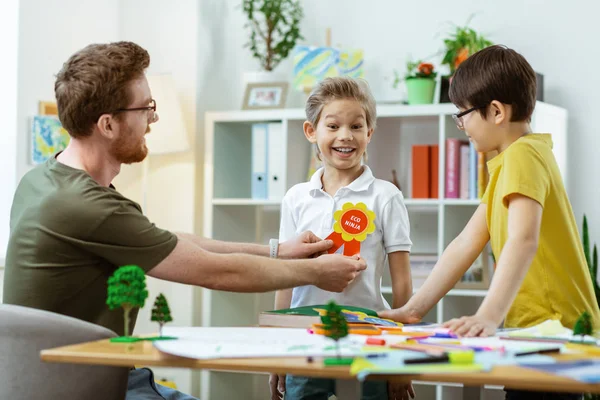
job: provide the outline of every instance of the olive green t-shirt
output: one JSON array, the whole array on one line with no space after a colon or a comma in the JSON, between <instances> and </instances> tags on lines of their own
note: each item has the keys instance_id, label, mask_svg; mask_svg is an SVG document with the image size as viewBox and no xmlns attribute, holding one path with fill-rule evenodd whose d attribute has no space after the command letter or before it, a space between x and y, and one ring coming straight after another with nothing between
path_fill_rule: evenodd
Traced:
<instances>
[{"instance_id":1,"label":"olive green t-shirt","mask_svg":"<svg viewBox=\"0 0 600 400\"><path fill-rule=\"evenodd\" d=\"M123 196L112 187L101 186L84 171L72 168L57 161L55 157L51 157L48 161L28 172L19 183L13 201L10 219L10 231L5 270L3 296L4 303L20 305L59 313L101 325L122 335L124 331L123 309L110 310L106 304L107 292L107 281L116 268L125 265L138 265L147 272L169 255L177 243L177 237L172 233L158 228L143 215L139 205ZM138 312L131 312L131 333Z\"/></svg>"}]
</instances>

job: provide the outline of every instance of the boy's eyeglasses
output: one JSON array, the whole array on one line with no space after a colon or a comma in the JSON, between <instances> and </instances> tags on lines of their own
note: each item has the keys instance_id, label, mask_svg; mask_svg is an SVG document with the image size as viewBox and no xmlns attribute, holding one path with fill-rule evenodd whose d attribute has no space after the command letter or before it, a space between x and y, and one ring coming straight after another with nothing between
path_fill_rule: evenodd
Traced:
<instances>
[{"instance_id":1,"label":"boy's eyeglasses","mask_svg":"<svg viewBox=\"0 0 600 400\"><path fill-rule=\"evenodd\" d=\"M464 128L462 117L472 112L473 111L487 107L487 105L483 105L485 106L479 106L473 107L465 111L458 113L452 114L452 117L458 128L458 129L463 130Z\"/></svg>"}]
</instances>

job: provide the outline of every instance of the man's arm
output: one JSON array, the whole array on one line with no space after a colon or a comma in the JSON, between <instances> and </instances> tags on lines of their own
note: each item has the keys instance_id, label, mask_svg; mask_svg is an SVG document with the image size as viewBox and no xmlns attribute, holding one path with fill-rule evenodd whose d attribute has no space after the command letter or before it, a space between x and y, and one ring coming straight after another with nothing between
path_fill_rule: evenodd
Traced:
<instances>
[{"instance_id":1,"label":"man's arm","mask_svg":"<svg viewBox=\"0 0 600 400\"><path fill-rule=\"evenodd\" d=\"M402 251L397 252L389 253L388 256L392 288L392 308L399 308L405 305L412 295L412 282L410 264L410 252Z\"/></svg>"},{"instance_id":2,"label":"man's arm","mask_svg":"<svg viewBox=\"0 0 600 400\"><path fill-rule=\"evenodd\" d=\"M445 325L459 335L469 336L492 335L505 317L519 290L537 250L543 209L540 203L528 197L518 194L514 194L508 197L508 238L503 248L497 264L493 280L486 296L475 316L448 321Z\"/></svg>"},{"instance_id":3,"label":"man's arm","mask_svg":"<svg viewBox=\"0 0 600 400\"><path fill-rule=\"evenodd\" d=\"M223 254L240 253L262 256L269 256L269 246L251 243L243 243L222 241L206 238L191 234L178 232L175 234L180 238L184 238L199 246L203 249L210 252Z\"/></svg>"},{"instance_id":4,"label":"man's arm","mask_svg":"<svg viewBox=\"0 0 600 400\"><path fill-rule=\"evenodd\" d=\"M160 279L205 287L210 289L239 292L263 292L305 285L314 285L328 291L341 292L357 275L360 271L366 269L366 263L358 256L350 257L334 254L307 260L280 260L244 254L220 254L207 251L181 236L174 249L163 261L149 271L147 275Z\"/></svg>"},{"instance_id":5,"label":"man's arm","mask_svg":"<svg viewBox=\"0 0 600 400\"><path fill-rule=\"evenodd\" d=\"M278 257L287 259L302 258L306 258L320 255L326 252L334 243L330 240L322 240L311 232L307 231L293 239L279 244ZM229 242L210 239L190 234L177 232L177 237L184 238L205 250L210 252L224 254L241 253L268 257L270 252L269 246L249 243L243 243Z\"/></svg>"},{"instance_id":6,"label":"man's arm","mask_svg":"<svg viewBox=\"0 0 600 400\"><path fill-rule=\"evenodd\" d=\"M426 314L456 283L464 274L477 258L489 240L486 218L486 204L480 204L464 229L447 247L423 285L403 308L380 312L379 315L384 318L388 318L407 323L415 323L420 321Z\"/></svg>"}]
</instances>

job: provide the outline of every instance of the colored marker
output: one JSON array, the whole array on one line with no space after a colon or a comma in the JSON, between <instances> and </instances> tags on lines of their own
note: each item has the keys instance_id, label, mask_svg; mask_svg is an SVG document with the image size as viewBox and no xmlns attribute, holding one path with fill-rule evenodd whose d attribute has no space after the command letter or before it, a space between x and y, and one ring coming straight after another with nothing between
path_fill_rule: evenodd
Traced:
<instances>
[{"instance_id":1,"label":"colored marker","mask_svg":"<svg viewBox=\"0 0 600 400\"><path fill-rule=\"evenodd\" d=\"M366 343L368 345L378 345L382 346L385 345L386 341L384 339L372 337L368 337L370 338L367 338Z\"/></svg>"}]
</instances>

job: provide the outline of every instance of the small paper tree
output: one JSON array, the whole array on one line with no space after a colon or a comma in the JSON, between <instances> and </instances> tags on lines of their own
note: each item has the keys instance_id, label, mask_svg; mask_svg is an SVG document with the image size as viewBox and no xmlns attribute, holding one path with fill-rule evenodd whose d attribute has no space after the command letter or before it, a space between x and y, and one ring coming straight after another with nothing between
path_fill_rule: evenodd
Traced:
<instances>
[{"instance_id":1,"label":"small paper tree","mask_svg":"<svg viewBox=\"0 0 600 400\"><path fill-rule=\"evenodd\" d=\"M124 336L129 337L130 311L136 307L143 307L146 299L148 296L148 291L146 290L145 275L144 271L138 265L126 265L118 268L108 280L108 295L106 303L111 310L121 307L124 311Z\"/></svg>"},{"instance_id":2,"label":"small paper tree","mask_svg":"<svg viewBox=\"0 0 600 400\"><path fill-rule=\"evenodd\" d=\"M324 329L328 338L335 339L338 358L340 358L339 338L340 339L348 335L348 325L341 308L334 301L330 301L327 306L325 315L321 315L321 320L324 325Z\"/></svg>"},{"instance_id":3,"label":"small paper tree","mask_svg":"<svg viewBox=\"0 0 600 400\"><path fill-rule=\"evenodd\" d=\"M591 335L593 332L593 328L592 324L591 315L585 310L580 316L576 322L573 331L573 335L581 335L581 341L583 341L584 335Z\"/></svg>"},{"instance_id":4,"label":"small paper tree","mask_svg":"<svg viewBox=\"0 0 600 400\"><path fill-rule=\"evenodd\" d=\"M171 311L168 305L166 297L161 293L156 297L154 304L151 314L151 321L158 322L159 324L159 333L162 338L162 329L165 324L172 321Z\"/></svg>"}]
</instances>

